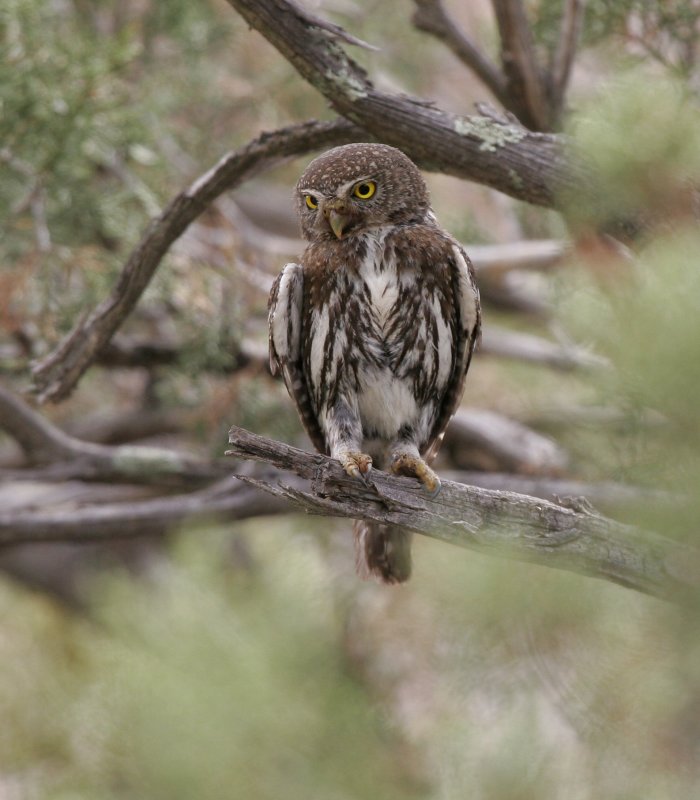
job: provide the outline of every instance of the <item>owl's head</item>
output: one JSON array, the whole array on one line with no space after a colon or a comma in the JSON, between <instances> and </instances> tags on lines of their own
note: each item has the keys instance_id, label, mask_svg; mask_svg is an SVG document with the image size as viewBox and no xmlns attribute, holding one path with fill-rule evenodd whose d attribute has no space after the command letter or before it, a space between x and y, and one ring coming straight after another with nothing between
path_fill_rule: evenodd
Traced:
<instances>
[{"instance_id":1,"label":"owl's head","mask_svg":"<svg viewBox=\"0 0 700 800\"><path fill-rule=\"evenodd\" d=\"M296 189L297 205L304 237L309 241L342 239L363 233L373 228L424 221L430 207L428 192L424 181L418 169L408 157L395 148L383 144L359 143L334 148L315 159L306 169L299 180Z\"/></svg>"}]
</instances>

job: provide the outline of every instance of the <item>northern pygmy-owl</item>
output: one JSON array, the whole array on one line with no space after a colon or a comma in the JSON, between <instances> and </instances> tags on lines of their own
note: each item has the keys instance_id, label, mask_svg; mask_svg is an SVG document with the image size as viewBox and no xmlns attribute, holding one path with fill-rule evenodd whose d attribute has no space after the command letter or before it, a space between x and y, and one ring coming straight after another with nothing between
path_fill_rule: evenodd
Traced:
<instances>
[{"instance_id":1,"label":"northern pygmy-owl","mask_svg":"<svg viewBox=\"0 0 700 800\"><path fill-rule=\"evenodd\" d=\"M447 424L460 403L465 377L480 329L480 303L471 262L455 239L440 227L430 206L428 191L419 170L401 151L385 145L366 143L336 147L311 162L296 185L297 206L307 247L298 263L288 263L274 283L269 302L270 361L273 374L280 371L314 447L338 460L351 476L363 477L373 466L420 479L429 493L438 493L441 481L429 466L439 449ZM407 580L411 572L410 532L395 526L359 521L354 525L358 573L365 578L373 574L389 584Z\"/></svg>"}]
</instances>

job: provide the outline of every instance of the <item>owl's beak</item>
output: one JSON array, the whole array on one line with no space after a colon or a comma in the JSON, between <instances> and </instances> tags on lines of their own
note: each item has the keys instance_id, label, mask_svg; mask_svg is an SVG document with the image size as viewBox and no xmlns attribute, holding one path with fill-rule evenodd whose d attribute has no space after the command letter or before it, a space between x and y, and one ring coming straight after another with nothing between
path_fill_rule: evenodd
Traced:
<instances>
[{"instance_id":1,"label":"owl's beak","mask_svg":"<svg viewBox=\"0 0 700 800\"><path fill-rule=\"evenodd\" d=\"M349 215L341 213L332 208L326 211L326 217L331 228L337 239L341 240L350 220Z\"/></svg>"}]
</instances>

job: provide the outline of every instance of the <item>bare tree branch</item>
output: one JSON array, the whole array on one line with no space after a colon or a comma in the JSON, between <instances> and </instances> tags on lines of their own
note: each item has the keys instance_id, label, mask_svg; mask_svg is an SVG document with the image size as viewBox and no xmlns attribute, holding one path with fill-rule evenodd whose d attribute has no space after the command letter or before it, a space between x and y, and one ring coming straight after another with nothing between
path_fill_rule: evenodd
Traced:
<instances>
[{"instance_id":1,"label":"bare tree branch","mask_svg":"<svg viewBox=\"0 0 700 800\"><path fill-rule=\"evenodd\" d=\"M453 470L442 470L440 476L461 484L516 493L558 502L563 498L583 498L594 505L608 508L636 510L643 509L658 510L660 506L667 508L677 507L688 500L678 495L664 491L606 481L593 483L569 478L558 478L497 472Z\"/></svg>"},{"instance_id":2,"label":"bare tree branch","mask_svg":"<svg viewBox=\"0 0 700 800\"><path fill-rule=\"evenodd\" d=\"M491 0L495 12L501 41L501 57L507 81L507 91L510 98L510 107L524 124L535 130L547 131L552 129L552 114L546 93L544 79L538 63L530 26L521 0Z\"/></svg>"},{"instance_id":3,"label":"bare tree branch","mask_svg":"<svg viewBox=\"0 0 700 800\"><path fill-rule=\"evenodd\" d=\"M496 122L485 117L458 117L434 108L420 100L377 92L362 70L336 43L342 32L337 27L317 20L297 5L280 0L228 0L255 27L260 30L301 73L328 98L333 106L351 122L307 123L261 136L240 150L224 156L218 164L179 195L150 224L138 246L134 249L110 295L81 319L55 350L33 367L34 384L40 399L57 401L66 397L136 304L168 248L188 226L219 194L286 157L344 142L375 137L400 146L423 167L470 178L527 201L552 206L561 190L581 182L571 167L560 138L530 132L518 126Z\"/></svg>"},{"instance_id":4,"label":"bare tree branch","mask_svg":"<svg viewBox=\"0 0 700 800\"><path fill-rule=\"evenodd\" d=\"M458 411L448 427L445 439L444 451L449 454L453 463L461 469L477 469L489 471L506 471L529 475L540 475L557 476L562 475L568 465L569 459L565 450L552 439L502 414L487 409L465 408Z\"/></svg>"},{"instance_id":5,"label":"bare tree branch","mask_svg":"<svg viewBox=\"0 0 700 800\"><path fill-rule=\"evenodd\" d=\"M8 390L0 384L0 428L17 441L31 464L43 464L63 458L71 453L72 439L35 411L19 397Z\"/></svg>"},{"instance_id":6,"label":"bare tree branch","mask_svg":"<svg viewBox=\"0 0 700 800\"><path fill-rule=\"evenodd\" d=\"M534 410L528 415L526 420L527 424L537 428L552 429L569 429L573 427L590 427L599 431L603 429L629 429L631 423L640 428L661 428L668 425L668 419L664 418L660 413L649 409L638 411L633 414L628 410L613 407L576 405L554 406L541 408Z\"/></svg>"},{"instance_id":7,"label":"bare tree branch","mask_svg":"<svg viewBox=\"0 0 700 800\"><path fill-rule=\"evenodd\" d=\"M591 369L609 367L609 362L604 358L580 347L562 345L538 336L491 326L484 331L479 354L494 356L545 365L554 369L565 371L576 369Z\"/></svg>"},{"instance_id":8,"label":"bare tree branch","mask_svg":"<svg viewBox=\"0 0 700 800\"><path fill-rule=\"evenodd\" d=\"M585 5L585 0L563 0L563 10L557 45L552 54L548 77L550 94L550 102L557 113L561 110L567 87L583 22L583 16Z\"/></svg>"},{"instance_id":9,"label":"bare tree branch","mask_svg":"<svg viewBox=\"0 0 700 800\"><path fill-rule=\"evenodd\" d=\"M0 385L0 428L17 441L22 448L30 464L38 466L38 471L10 469L0 470L0 478L35 478L54 481L80 478L84 480L134 482L150 485L190 487L210 483L229 473L230 469L222 462L200 460L187 454L164 448L124 445L113 447L82 441L66 434L28 406L23 400Z\"/></svg>"},{"instance_id":10,"label":"bare tree branch","mask_svg":"<svg viewBox=\"0 0 700 800\"><path fill-rule=\"evenodd\" d=\"M173 199L159 216L151 221L140 242L132 252L109 296L81 319L55 350L32 368L35 386L41 400L62 400L70 394L77 382L137 303L167 250L197 216L222 193L286 158L320 148L366 138L365 134L343 119L332 122L308 122L262 135L239 150L227 154L211 169Z\"/></svg>"},{"instance_id":11,"label":"bare tree branch","mask_svg":"<svg viewBox=\"0 0 700 800\"><path fill-rule=\"evenodd\" d=\"M477 488L445 481L440 495L435 500L427 496L416 480L394 477L378 471L371 473L371 486L350 478L335 460L319 454L311 454L235 427L230 430L231 449L228 454L273 464L310 480L309 488L305 492L267 480L242 479L278 497L285 497L309 513L371 520L399 525L440 540L471 549L596 577L663 598L675 598L692 592L695 596L700 586L700 551L657 534L619 523L601 516L582 505L571 508L523 495Z\"/></svg>"},{"instance_id":12,"label":"bare tree branch","mask_svg":"<svg viewBox=\"0 0 700 800\"><path fill-rule=\"evenodd\" d=\"M243 519L289 512L289 503L283 499L278 500L253 488L243 486L238 479L229 477L207 488L186 494L132 502L112 503L73 510L25 511L0 511L0 546L42 541L99 541L165 533L178 526Z\"/></svg>"},{"instance_id":13,"label":"bare tree branch","mask_svg":"<svg viewBox=\"0 0 700 800\"><path fill-rule=\"evenodd\" d=\"M565 241L549 240L522 240L513 242L486 245L465 243L464 246L478 273L482 276L499 275L513 270L534 271L548 271L563 264L571 251L571 245Z\"/></svg>"},{"instance_id":14,"label":"bare tree branch","mask_svg":"<svg viewBox=\"0 0 700 800\"><path fill-rule=\"evenodd\" d=\"M563 371L598 368L607 366L606 359L580 347L563 345L538 336L491 325L484 333L477 355L504 358L541 365ZM179 364L188 352L180 342L115 336L103 349L96 360L100 366L126 368L149 368ZM232 348L226 360L217 355L198 364L199 371L217 374L233 374L251 366L269 372L269 358L266 345L246 338Z\"/></svg>"},{"instance_id":15,"label":"bare tree branch","mask_svg":"<svg viewBox=\"0 0 700 800\"><path fill-rule=\"evenodd\" d=\"M403 95L391 95L376 89L363 69L321 28L310 25L307 16L300 14L296 5L283 0L227 0L247 22L264 36L292 64L302 77L322 93L338 113L359 125L380 141L399 147L424 169L443 172L484 184L519 199L551 208L564 191L582 186L583 178L566 153L564 140L557 136L531 132L516 124L501 123L483 116L457 116L436 108L430 103Z\"/></svg>"},{"instance_id":16,"label":"bare tree branch","mask_svg":"<svg viewBox=\"0 0 700 800\"><path fill-rule=\"evenodd\" d=\"M507 92L505 79L498 67L455 22L448 13L440 0L414 0L417 7L412 19L415 26L420 30L434 36L445 44L463 64L470 68L505 107L509 107L509 96Z\"/></svg>"}]
</instances>

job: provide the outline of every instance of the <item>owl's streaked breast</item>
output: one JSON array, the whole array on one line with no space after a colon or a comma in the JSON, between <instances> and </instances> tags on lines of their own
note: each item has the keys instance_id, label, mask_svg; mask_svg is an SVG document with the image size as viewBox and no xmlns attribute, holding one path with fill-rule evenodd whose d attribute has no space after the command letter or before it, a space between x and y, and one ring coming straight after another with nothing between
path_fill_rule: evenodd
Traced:
<instances>
[{"instance_id":1,"label":"owl's streaked breast","mask_svg":"<svg viewBox=\"0 0 700 800\"><path fill-rule=\"evenodd\" d=\"M323 302L312 304L309 316L307 374L320 422L324 428L326 410L342 398L359 417L366 437L390 440L406 425L412 426L421 439L427 437L452 367L453 333L442 312L443 299L435 286L429 288L425 277L409 265L398 266L391 235L380 231L364 236L353 260L352 253L345 263L329 264L324 276Z\"/></svg>"}]
</instances>

